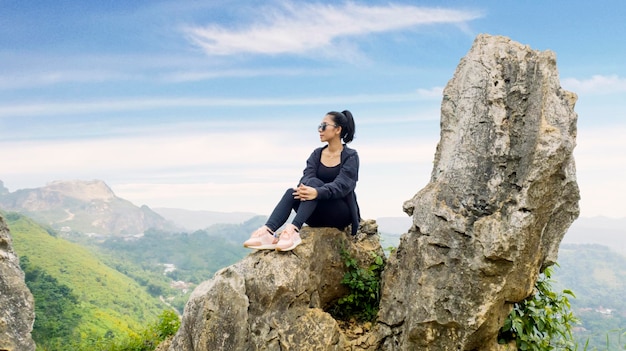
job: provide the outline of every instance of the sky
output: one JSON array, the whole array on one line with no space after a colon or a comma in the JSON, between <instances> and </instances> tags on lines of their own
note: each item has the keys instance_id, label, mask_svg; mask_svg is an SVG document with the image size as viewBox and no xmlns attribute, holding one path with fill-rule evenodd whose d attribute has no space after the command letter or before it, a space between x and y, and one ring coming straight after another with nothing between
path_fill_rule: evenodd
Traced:
<instances>
[{"instance_id":1,"label":"sky","mask_svg":"<svg viewBox=\"0 0 626 351\"><path fill-rule=\"evenodd\" d=\"M626 3L622 1L377 1L219 0L49 1L0 0L0 179L10 191L40 187L54 180L104 180L117 195L139 205L212 211L269 214L286 188L296 186L309 155L320 143L316 127L328 111L350 109L356 120L356 137L350 145L358 151L361 163L357 192L362 218L403 217L402 205L429 182L438 135L442 91L478 34L503 35L534 49L555 51L562 88L577 93L578 132L575 153L582 217L626 217L626 47L624 43Z\"/></svg>"}]
</instances>

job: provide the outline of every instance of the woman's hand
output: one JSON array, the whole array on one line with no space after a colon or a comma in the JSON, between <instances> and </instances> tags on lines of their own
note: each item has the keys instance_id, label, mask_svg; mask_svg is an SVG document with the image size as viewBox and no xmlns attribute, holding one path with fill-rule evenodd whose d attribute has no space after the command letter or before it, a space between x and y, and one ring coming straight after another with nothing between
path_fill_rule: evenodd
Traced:
<instances>
[{"instance_id":1,"label":"woman's hand","mask_svg":"<svg viewBox=\"0 0 626 351\"><path fill-rule=\"evenodd\" d=\"M293 191L294 199L298 199L301 201L313 200L316 198L318 194L316 189L312 187L301 184L296 188L294 188L294 193Z\"/></svg>"}]
</instances>

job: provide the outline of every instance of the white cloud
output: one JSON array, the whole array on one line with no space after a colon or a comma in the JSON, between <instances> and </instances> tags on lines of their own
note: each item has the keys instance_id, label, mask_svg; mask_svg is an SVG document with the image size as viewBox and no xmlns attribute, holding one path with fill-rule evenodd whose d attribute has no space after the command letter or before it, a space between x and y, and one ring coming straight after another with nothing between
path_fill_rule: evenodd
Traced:
<instances>
[{"instance_id":1,"label":"white cloud","mask_svg":"<svg viewBox=\"0 0 626 351\"><path fill-rule=\"evenodd\" d=\"M595 75L590 78L581 80L574 78L562 79L562 86L567 90L580 94L588 94L603 95L615 93L621 93L626 92L626 78L622 78L616 75L605 76L601 75Z\"/></svg>"},{"instance_id":2,"label":"white cloud","mask_svg":"<svg viewBox=\"0 0 626 351\"><path fill-rule=\"evenodd\" d=\"M190 133L174 135L163 134L152 136L74 140L19 142L8 142L0 143L2 162L13 166L3 169L3 174L20 174L53 172L82 173L89 168L95 173L115 174L120 173L148 175L157 170L165 173L182 169L202 167L206 169L217 169L244 164L257 166L261 163L271 162L274 158L283 159L293 152L294 147L288 152L273 140L266 138L263 133L251 132L239 132L235 130L228 133ZM278 132L273 135L279 140L292 141L293 137Z\"/></svg>"},{"instance_id":3,"label":"white cloud","mask_svg":"<svg viewBox=\"0 0 626 351\"><path fill-rule=\"evenodd\" d=\"M275 76L297 76L314 75L318 76L331 73L318 68L314 69L298 68L265 68L261 69L230 69L208 70L182 71L166 74L164 75L163 80L169 82L173 82L177 83L201 81L226 77L235 77L242 78Z\"/></svg>"},{"instance_id":4,"label":"white cloud","mask_svg":"<svg viewBox=\"0 0 626 351\"><path fill-rule=\"evenodd\" d=\"M577 174L577 180L580 188L581 198L580 204L581 210L581 216L588 217L595 216L622 217L626 216L626 208L623 197L626 192L626 184L624 180L626 176L626 139L622 137L626 132L626 125L614 125L609 127L579 128L577 139L577 145L574 153L576 162Z\"/></svg>"},{"instance_id":5,"label":"white cloud","mask_svg":"<svg viewBox=\"0 0 626 351\"><path fill-rule=\"evenodd\" d=\"M427 99L436 99L441 100L443 96L443 92L444 88L442 87L432 87L434 88L426 89L419 89L417 90L417 94L421 97Z\"/></svg>"},{"instance_id":6,"label":"white cloud","mask_svg":"<svg viewBox=\"0 0 626 351\"><path fill-rule=\"evenodd\" d=\"M235 182L230 184L207 182L196 182L183 184L169 183L129 183L109 184L116 195L122 198L129 199L136 205L141 205L145 204L153 208L161 207L178 208L193 210L208 210L224 212L251 212L268 216L284 190L292 184L288 182Z\"/></svg>"},{"instance_id":7,"label":"white cloud","mask_svg":"<svg viewBox=\"0 0 626 351\"><path fill-rule=\"evenodd\" d=\"M210 25L202 27L189 27L184 30L190 41L200 47L209 55L229 55L243 53L268 54L299 54L313 52L330 47L337 39L400 30L423 25L443 23L461 23L481 17L481 13L448 9L419 7L406 5L366 6L351 2L347 2L342 5L335 5L315 3L296 3L285 1L279 8L266 8L254 13L259 20L246 28L232 29L216 25Z\"/></svg>"},{"instance_id":8,"label":"white cloud","mask_svg":"<svg viewBox=\"0 0 626 351\"><path fill-rule=\"evenodd\" d=\"M100 83L105 82L127 80L137 78L132 75L112 71L90 70L75 71L59 70L35 72L25 74L10 74L0 75L0 89L8 89L12 90L32 87L35 86L39 87L58 84L71 83Z\"/></svg>"},{"instance_id":9,"label":"white cloud","mask_svg":"<svg viewBox=\"0 0 626 351\"><path fill-rule=\"evenodd\" d=\"M164 98L127 99L121 98L106 100L73 102L43 103L29 103L6 105L0 106L0 118L27 116L43 116L83 114L95 112L140 111L169 108L200 107L232 106L241 107L264 106L284 106L327 105L340 104L406 102L415 101L419 98L431 98L432 93L416 93L374 94L362 94L338 96L325 96L294 98L195 98L191 97L171 98Z\"/></svg>"}]
</instances>

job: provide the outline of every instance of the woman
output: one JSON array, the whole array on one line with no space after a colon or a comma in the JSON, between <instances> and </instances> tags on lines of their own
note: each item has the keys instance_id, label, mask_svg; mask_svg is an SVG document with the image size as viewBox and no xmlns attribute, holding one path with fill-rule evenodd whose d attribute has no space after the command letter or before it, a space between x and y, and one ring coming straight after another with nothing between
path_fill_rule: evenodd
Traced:
<instances>
[{"instance_id":1,"label":"woman","mask_svg":"<svg viewBox=\"0 0 626 351\"><path fill-rule=\"evenodd\" d=\"M312 227L332 227L343 229L352 224L352 235L356 234L360 220L360 213L354 190L358 179L359 159L357 152L345 145L353 140L355 132L355 123L350 111L346 110L342 112L333 111L326 114L318 128L320 141L328 143L325 146L315 149L309 157L298 186L287 190L269 217L265 225L256 230L243 246L254 249L275 249L279 251L290 251L301 243L299 231L305 223ZM291 223L286 225L279 237L275 233L287 220L292 210L296 210L296 215Z\"/></svg>"}]
</instances>

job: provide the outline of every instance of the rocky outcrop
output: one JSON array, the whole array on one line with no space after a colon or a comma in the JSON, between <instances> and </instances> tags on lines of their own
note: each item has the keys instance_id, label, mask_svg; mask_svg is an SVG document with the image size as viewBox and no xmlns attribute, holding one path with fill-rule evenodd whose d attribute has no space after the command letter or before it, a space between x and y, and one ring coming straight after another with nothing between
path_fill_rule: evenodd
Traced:
<instances>
[{"instance_id":1,"label":"rocky outcrop","mask_svg":"<svg viewBox=\"0 0 626 351\"><path fill-rule=\"evenodd\" d=\"M369 223L356 237L331 228L315 229L305 227L300 231L304 242L290 253L265 250L252 253L241 261L216 273L212 280L204 282L195 289L186 305L180 329L173 340L159 349L174 351L212 350L343 350L350 345L350 341L343 333L338 323L326 310L342 296L347 293L346 287L340 284L346 270L341 254L342 249L347 250L354 257L359 258L364 265L372 262L371 252L384 256L377 235L371 235L378 230Z\"/></svg>"},{"instance_id":2,"label":"rocky outcrop","mask_svg":"<svg viewBox=\"0 0 626 351\"><path fill-rule=\"evenodd\" d=\"M383 350L497 350L497 333L513 304L530 295L541 268L555 262L560 242L570 224L577 218L579 193L576 181L573 154L576 132L575 94L563 90L559 83L555 54L549 51L538 52L506 38L481 35L475 41L470 51L461 61L454 76L445 88L441 112L441 135L429 184L404 205L405 212L413 216L413 226L405 236L384 272L384 287L379 320L384 329Z\"/></svg>"},{"instance_id":3,"label":"rocky outcrop","mask_svg":"<svg viewBox=\"0 0 626 351\"><path fill-rule=\"evenodd\" d=\"M14 192L0 191L0 209L22 213L42 223L49 225L55 229L64 232L93 233L103 235L130 235L139 234L150 228L165 230L176 230L175 225L169 222L146 206L138 207L126 200L116 196L107 184L99 180L87 181L73 180L71 181L53 181L43 187L31 189L21 189Z\"/></svg>"},{"instance_id":4,"label":"rocky outcrop","mask_svg":"<svg viewBox=\"0 0 626 351\"><path fill-rule=\"evenodd\" d=\"M35 344L31 337L31 333L34 321L34 302L33 297L26 285L24 279L24 274L20 268L19 264L19 260L12 248L12 242L9 231L3 218L0 215L0 350L5 351L28 351L35 350Z\"/></svg>"},{"instance_id":5,"label":"rocky outcrop","mask_svg":"<svg viewBox=\"0 0 626 351\"><path fill-rule=\"evenodd\" d=\"M579 196L573 156L576 133L575 95L560 88L554 53L536 51L503 37L479 35L445 88L441 111L441 135L429 184L404 204L405 212L412 216L413 224L402 237L398 248L390 257L382 276L382 297L377 321L371 330L365 330L357 337L350 337L324 309L327 304L345 293L340 283L343 274L336 242L338 231L303 228L304 244L290 253L262 252L251 254L242 261L217 273L213 279L202 284L194 292L185 309L182 326L169 347L169 351L246 350L496 350L504 348L496 342L497 334L513 304L529 296L541 269L555 262L559 244L568 227L577 217ZM359 248L359 241L345 240L358 257L368 258L367 250L381 250L375 235L365 235L367 245ZM369 222L364 231L371 234L374 223Z\"/></svg>"}]
</instances>

